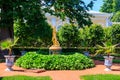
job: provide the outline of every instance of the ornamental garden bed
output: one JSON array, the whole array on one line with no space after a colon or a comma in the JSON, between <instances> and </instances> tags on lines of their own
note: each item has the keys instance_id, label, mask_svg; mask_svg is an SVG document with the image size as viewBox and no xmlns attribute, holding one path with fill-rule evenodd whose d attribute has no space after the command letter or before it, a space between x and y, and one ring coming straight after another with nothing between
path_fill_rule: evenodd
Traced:
<instances>
[{"instance_id":1,"label":"ornamental garden bed","mask_svg":"<svg viewBox=\"0 0 120 80\"><path fill-rule=\"evenodd\" d=\"M29 52L27 53L23 56L22 56L16 60L15 65L23 68L30 69L38 69L53 70L81 70L94 67L95 65L93 61L93 60L88 57L83 55L84 54L78 53L76 53L72 55L59 55L61 54L55 55L42 55L36 52Z\"/></svg>"}]
</instances>

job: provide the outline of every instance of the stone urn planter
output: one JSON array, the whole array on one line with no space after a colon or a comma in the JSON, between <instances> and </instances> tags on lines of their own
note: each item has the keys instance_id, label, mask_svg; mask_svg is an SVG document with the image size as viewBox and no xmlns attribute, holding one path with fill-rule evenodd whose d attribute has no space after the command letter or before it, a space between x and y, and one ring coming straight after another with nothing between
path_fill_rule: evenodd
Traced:
<instances>
[{"instance_id":1,"label":"stone urn planter","mask_svg":"<svg viewBox=\"0 0 120 80\"><path fill-rule=\"evenodd\" d=\"M95 55L99 54L103 54L107 56L104 56L105 61L104 59L104 65L107 67L103 70L107 71L111 71L112 62L114 57L110 55L115 53L115 48L117 45L118 44L113 45L112 43L108 41L108 42L103 43L102 47L101 45L97 45L98 50L97 48L96 53Z\"/></svg>"},{"instance_id":2,"label":"stone urn planter","mask_svg":"<svg viewBox=\"0 0 120 80\"><path fill-rule=\"evenodd\" d=\"M104 56L104 65L107 67L103 70L107 71L111 71L112 62L114 57L112 56Z\"/></svg>"},{"instance_id":3,"label":"stone urn planter","mask_svg":"<svg viewBox=\"0 0 120 80\"><path fill-rule=\"evenodd\" d=\"M5 63L7 67L5 70L6 71L12 71L13 70L12 67L14 65L14 61L15 57L14 55L9 56L11 55L6 55L4 56L5 58Z\"/></svg>"},{"instance_id":4,"label":"stone urn planter","mask_svg":"<svg viewBox=\"0 0 120 80\"><path fill-rule=\"evenodd\" d=\"M17 40L10 39L7 39L1 42L0 45L1 49L3 50L7 50L8 51L8 55L3 56L5 57L6 63L5 61L7 68L6 67L5 71L12 71L13 70L12 67L14 64L14 60L15 56L11 54L14 52L12 51L13 47L14 46L15 46L17 41L19 38L15 39Z\"/></svg>"}]
</instances>

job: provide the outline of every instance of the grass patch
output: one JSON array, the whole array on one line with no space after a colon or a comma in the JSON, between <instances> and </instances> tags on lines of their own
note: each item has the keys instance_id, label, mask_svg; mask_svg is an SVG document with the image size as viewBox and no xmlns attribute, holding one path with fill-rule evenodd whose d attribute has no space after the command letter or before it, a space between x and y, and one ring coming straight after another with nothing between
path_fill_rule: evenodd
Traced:
<instances>
[{"instance_id":1,"label":"grass patch","mask_svg":"<svg viewBox=\"0 0 120 80\"><path fill-rule=\"evenodd\" d=\"M9 76L0 78L0 80L53 80L51 78L47 76L38 77L26 76L18 75L16 76Z\"/></svg>"},{"instance_id":2,"label":"grass patch","mask_svg":"<svg viewBox=\"0 0 120 80\"><path fill-rule=\"evenodd\" d=\"M120 75L107 74L98 74L96 75L86 75L81 77L82 80L120 80Z\"/></svg>"}]
</instances>

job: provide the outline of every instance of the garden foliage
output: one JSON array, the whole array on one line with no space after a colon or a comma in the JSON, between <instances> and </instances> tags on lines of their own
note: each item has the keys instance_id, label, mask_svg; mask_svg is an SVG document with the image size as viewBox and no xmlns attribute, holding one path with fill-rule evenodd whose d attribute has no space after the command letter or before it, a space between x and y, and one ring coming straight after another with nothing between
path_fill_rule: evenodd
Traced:
<instances>
[{"instance_id":1,"label":"garden foliage","mask_svg":"<svg viewBox=\"0 0 120 80\"><path fill-rule=\"evenodd\" d=\"M93 61L87 57L79 53L78 53L71 55L44 55L38 54L35 52L28 52L27 54L21 57L17 60L16 61L15 65L17 65L17 66L29 69L39 69L54 70L80 70L93 67L95 66Z\"/></svg>"},{"instance_id":2,"label":"garden foliage","mask_svg":"<svg viewBox=\"0 0 120 80\"><path fill-rule=\"evenodd\" d=\"M89 27L87 26L82 29L80 29L80 36L79 34L80 39L79 39L80 41L80 45L84 47L92 46L96 46L96 44L101 44L103 40L104 36L104 31L102 27L102 26L95 24L94 24Z\"/></svg>"},{"instance_id":3,"label":"garden foliage","mask_svg":"<svg viewBox=\"0 0 120 80\"><path fill-rule=\"evenodd\" d=\"M21 2L21 4L24 3L24 5L22 5L18 4L21 6L20 11L17 15L18 16L14 22L14 31L15 37L19 37L19 38L18 42L20 46L35 46L42 45L44 43L50 42L52 38L52 29L50 25L48 24L44 15L42 12L39 4L36 4L39 2L36 2L36 0L33 1ZM20 13L22 14L19 14ZM46 36L48 37L45 37ZM48 42L45 42L46 41Z\"/></svg>"},{"instance_id":4,"label":"garden foliage","mask_svg":"<svg viewBox=\"0 0 120 80\"><path fill-rule=\"evenodd\" d=\"M80 31L79 38L80 46L85 47L91 46L90 45L90 36L91 38L90 34L89 30L90 32L90 28L87 26L83 28L80 28L79 33Z\"/></svg>"},{"instance_id":5,"label":"garden foliage","mask_svg":"<svg viewBox=\"0 0 120 80\"><path fill-rule=\"evenodd\" d=\"M90 40L90 44L91 46L95 46L97 44L101 44L103 42L104 32L104 31L101 25L98 25L94 24L90 26L90 37L91 35Z\"/></svg>"},{"instance_id":6,"label":"garden foliage","mask_svg":"<svg viewBox=\"0 0 120 80\"><path fill-rule=\"evenodd\" d=\"M63 21L67 16L70 20L70 22L77 21L78 24L80 24L80 27L84 25L89 25L91 24L90 15L86 12L91 9L93 5L95 0L91 0L88 4L85 4L84 0L52 0L6 0L0 0L0 27L2 31L5 30L3 31L7 34L6 35L2 32L0 32L0 34L3 34L0 37L2 40L6 38L13 38L14 36L14 30L13 26L14 22L15 21L19 19L22 23L23 24L22 26L26 25L26 24L23 23L27 23L28 27L29 26L32 28L28 29L28 31L32 29L33 30L33 34L32 32L27 32L34 35L34 30L37 30L36 33L38 30L35 28L40 28L40 30L41 34L39 34L42 38L42 32L44 32L45 27L46 26L42 25L42 21L44 24L44 20L42 15L40 14L50 13L50 14L58 17L62 19Z\"/></svg>"},{"instance_id":7,"label":"garden foliage","mask_svg":"<svg viewBox=\"0 0 120 80\"><path fill-rule=\"evenodd\" d=\"M28 76L20 75L17 75L13 76L8 76L0 78L0 80L53 80L48 76L42 76L38 77Z\"/></svg>"},{"instance_id":8,"label":"garden foliage","mask_svg":"<svg viewBox=\"0 0 120 80\"><path fill-rule=\"evenodd\" d=\"M78 27L74 26L76 25L70 24L66 24L62 26L61 26L58 32L58 38L62 46L70 47L78 45L76 43L78 42L79 36L78 38L79 32Z\"/></svg>"},{"instance_id":9,"label":"garden foliage","mask_svg":"<svg viewBox=\"0 0 120 80\"><path fill-rule=\"evenodd\" d=\"M113 15L112 20L114 22L120 22L120 16L119 18L120 14L120 11L117 12Z\"/></svg>"},{"instance_id":10,"label":"garden foliage","mask_svg":"<svg viewBox=\"0 0 120 80\"><path fill-rule=\"evenodd\" d=\"M113 44L117 44L120 43L120 24L116 24L111 27L113 29L111 30L112 42Z\"/></svg>"}]
</instances>

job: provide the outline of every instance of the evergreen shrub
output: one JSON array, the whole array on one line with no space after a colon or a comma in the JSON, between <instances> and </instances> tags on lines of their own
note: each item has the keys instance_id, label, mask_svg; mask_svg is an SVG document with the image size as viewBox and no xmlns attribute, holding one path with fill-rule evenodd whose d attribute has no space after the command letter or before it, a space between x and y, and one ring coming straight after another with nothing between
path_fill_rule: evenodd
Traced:
<instances>
[{"instance_id":1,"label":"evergreen shrub","mask_svg":"<svg viewBox=\"0 0 120 80\"><path fill-rule=\"evenodd\" d=\"M80 70L88 68L94 67L95 65L93 61L87 57L79 53L76 53L72 55L44 55L38 54L35 52L30 52L26 53L23 57L22 55L19 59L16 60L15 66L16 65L23 68L32 69L38 69L53 70Z\"/></svg>"}]
</instances>

